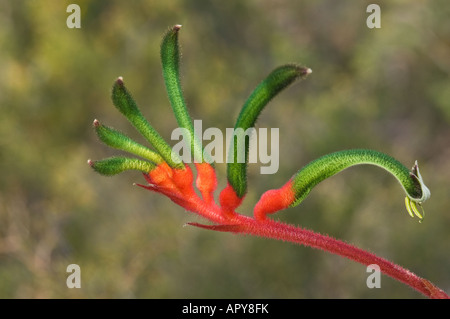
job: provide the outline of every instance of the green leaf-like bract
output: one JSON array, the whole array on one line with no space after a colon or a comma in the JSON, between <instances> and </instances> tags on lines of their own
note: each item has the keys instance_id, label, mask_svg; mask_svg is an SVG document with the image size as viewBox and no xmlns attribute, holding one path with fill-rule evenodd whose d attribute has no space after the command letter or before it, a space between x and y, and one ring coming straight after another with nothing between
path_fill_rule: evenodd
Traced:
<instances>
[{"instance_id":1,"label":"green leaf-like bract","mask_svg":"<svg viewBox=\"0 0 450 319\"><path fill-rule=\"evenodd\" d=\"M184 166L181 161L176 162L172 160L172 148L164 140L161 136L149 123L142 115L133 98L124 85L122 78L119 78L114 84L112 92L112 97L113 103L117 108L131 123L147 140L149 142L171 167L183 168Z\"/></svg>"},{"instance_id":2,"label":"green leaf-like bract","mask_svg":"<svg viewBox=\"0 0 450 319\"><path fill-rule=\"evenodd\" d=\"M196 162L203 162L203 153L201 144L195 134L191 117L188 112L184 98L180 80L179 70L180 52L178 41L178 32L182 26L176 24L174 27L170 28L163 38L160 51L161 57L164 80L169 99L179 127L187 129L190 135L189 139L191 143L190 147L193 155Z\"/></svg>"},{"instance_id":3,"label":"green leaf-like bract","mask_svg":"<svg viewBox=\"0 0 450 319\"><path fill-rule=\"evenodd\" d=\"M254 90L245 103L239 115L234 129L241 129L245 132L249 128L254 127L256 120L261 112L271 99L300 77L304 77L311 72L311 69L292 64L288 64L279 67L272 71ZM240 198L244 196L247 190L247 167L249 144L249 138L245 135L245 150L237 150L238 138L235 133L229 147L234 148L230 153L234 157L228 159L227 172L228 181ZM245 152L245 163L238 163L238 154L243 151Z\"/></svg>"},{"instance_id":4,"label":"green leaf-like bract","mask_svg":"<svg viewBox=\"0 0 450 319\"><path fill-rule=\"evenodd\" d=\"M136 142L127 136L120 132L110 127L101 124L96 120L94 124L95 129L98 136L102 142L111 147L128 152L149 160L155 164L159 164L163 162L163 158L159 154Z\"/></svg>"},{"instance_id":5,"label":"green leaf-like bract","mask_svg":"<svg viewBox=\"0 0 450 319\"><path fill-rule=\"evenodd\" d=\"M97 161L89 161L89 163L94 170L99 173L103 175L110 176L118 174L123 172L127 170L137 170L146 173L150 172L155 166L151 163L141 160L137 159L133 159L125 157L113 157Z\"/></svg>"},{"instance_id":6,"label":"green leaf-like bract","mask_svg":"<svg viewBox=\"0 0 450 319\"><path fill-rule=\"evenodd\" d=\"M420 184L416 179L412 177L410 172L405 166L395 159L383 153L374 150L358 149L347 150L335 152L321 157L311 162L298 171L292 179L292 186L295 193L295 200L290 206L295 206L301 203L303 200L318 183L336 174L345 169L355 165L368 164L379 166L393 175L399 182L404 189L408 197L412 199L424 201L429 195L423 193L429 192L426 186Z\"/></svg>"}]
</instances>

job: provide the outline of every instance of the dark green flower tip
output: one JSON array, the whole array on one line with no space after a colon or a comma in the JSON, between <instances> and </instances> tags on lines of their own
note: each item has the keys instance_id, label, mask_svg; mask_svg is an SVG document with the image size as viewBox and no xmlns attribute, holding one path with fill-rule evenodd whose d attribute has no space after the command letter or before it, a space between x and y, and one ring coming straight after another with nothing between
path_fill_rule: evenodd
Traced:
<instances>
[{"instance_id":1,"label":"dark green flower tip","mask_svg":"<svg viewBox=\"0 0 450 319\"><path fill-rule=\"evenodd\" d=\"M230 146L231 150L229 154L234 157L228 159L227 172L227 177L229 183L240 197L244 196L247 190L247 168L249 145L249 137L245 134L239 134L254 126L258 117L269 102L273 98L297 79L302 79L313 72L310 68L305 67L294 64L288 64L279 67L272 71L254 90L245 103L239 115L235 125L235 133ZM245 150L238 149L238 145L244 145ZM244 162L237 158L243 155L245 156ZM245 141L239 140L245 138Z\"/></svg>"},{"instance_id":2,"label":"dark green flower tip","mask_svg":"<svg viewBox=\"0 0 450 319\"><path fill-rule=\"evenodd\" d=\"M178 32L182 25L176 25L167 32L163 38L161 45L160 55L161 55L162 68L164 80L169 99L179 126L187 129L191 132L193 132L193 124L188 112L182 90L179 71L180 51L178 41Z\"/></svg>"},{"instance_id":3,"label":"dark green flower tip","mask_svg":"<svg viewBox=\"0 0 450 319\"><path fill-rule=\"evenodd\" d=\"M126 88L122 77L118 77L114 84L112 92L112 97L113 103L116 107L122 114L128 118L135 116L142 116L140 111L137 106L131 94Z\"/></svg>"},{"instance_id":4,"label":"dark green flower tip","mask_svg":"<svg viewBox=\"0 0 450 319\"><path fill-rule=\"evenodd\" d=\"M414 192L409 192L408 195L412 201L414 201L420 204L430 198L431 194L430 190L428 188L424 183L423 179L420 173L418 163L416 160L415 163L410 172L410 177L414 184Z\"/></svg>"},{"instance_id":5,"label":"dark green flower tip","mask_svg":"<svg viewBox=\"0 0 450 319\"><path fill-rule=\"evenodd\" d=\"M413 186L409 187L413 190L408 192L405 198L405 205L409 214L412 217L416 216L419 217L419 221L422 222L424 218L425 213L422 207L422 203L430 198L431 194L430 190L428 188L424 183L423 179L420 173L417 160L411 170L409 174L413 184ZM418 210L417 206L421 206L421 211Z\"/></svg>"},{"instance_id":6,"label":"dark green flower tip","mask_svg":"<svg viewBox=\"0 0 450 319\"><path fill-rule=\"evenodd\" d=\"M102 175L110 176L118 174L128 170L137 170L142 172L147 173L154 169L155 165L151 163L142 160L123 157L113 157L97 161L88 160L88 163L94 170Z\"/></svg>"},{"instance_id":7,"label":"dark green flower tip","mask_svg":"<svg viewBox=\"0 0 450 319\"><path fill-rule=\"evenodd\" d=\"M167 31L163 38L160 51L164 81L168 95L169 100L179 127L187 129L190 135L190 139L191 143L190 147L193 155L196 162L203 162L203 157L202 146L198 138L195 133L192 120L189 114L185 101L181 85L179 68L180 60L180 49L178 41L178 35L181 25L175 25Z\"/></svg>"},{"instance_id":8,"label":"dark green flower tip","mask_svg":"<svg viewBox=\"0 0 450 319\"><path fill-rule=\"evenodd\" d=\"M111 147L131 153L141 157L147 159L156 164L161 164L164 160L160 155L144 146L136 142L127 136L120 132L110 127L101 124L98 120L94 120L93 125L98 136L101 141L107 145Z\"/></svg>"},{"instance_id":9,"label":"dark green flower tip","mask_svg":"<svg viewBox=\"0 0 450 319\"><path fill-rule=\"evenodd\" d=\"M295 80L305 78L313 71L309 68L294 64L288 64L279 67L272 71L254 90L245 103L238 117L235 128L242 128L246 129L250 127L253 127L258 117L269 101L295 81Z\"/></svg>"}]
</instances>

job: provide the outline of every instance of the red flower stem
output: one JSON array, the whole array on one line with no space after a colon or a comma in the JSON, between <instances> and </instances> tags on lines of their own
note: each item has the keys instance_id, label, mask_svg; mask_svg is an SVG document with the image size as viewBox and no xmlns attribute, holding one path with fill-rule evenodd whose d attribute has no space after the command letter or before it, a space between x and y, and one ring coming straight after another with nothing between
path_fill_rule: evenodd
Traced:
<instances>
[{"instance_id":1,"label":"red flower stem","mask_svg":"<svg viewBox=\"0 0 450 319\"><path fill-rule=\"evenodd\" d=\"M367 266L373 264L378 265L383 273L411 287L426 296L432 298L450 298L446 293L427 280L420 277L408 270L385 259L337 239L314 232L310 230L267 219L263 221L258 221L250 217L236 213L232 216L222 214L220 206L214 205L206 205L199 197L190 197L191 206L196 213L217 224L212 226L193 223L189 224L191 225L213 230L260 236L262 237L285 241L320 249L338 255L342 256Z\"/></svg>"},{"instance_id":2,"label":"red flower stem","mask_svg":"<svg viewBox=\"0 0 450 319\"><path fill-rule=\"evenodd\" d=\"M328 252L342 256L367 266L373 264L378 265L383 273L411 287L425 295L431 298L450 298L447 294L426 280L418 276L410 271L391 262L366 251L344 242L309 230L270 220L260 223L261 222L246 223L242 228L242 233L256 235L291 242L324 250Z\"/></svg>"},{"instance_id":3,"label":"red flower stem","mask_svg":"<svg viewBox=\"0 0 450 319\"><path fill-rule=\"evenodd\" d=\"M220 194L220 206L214 201L213 192L217 185L214 169L208 164L197 164L198 175L196 183L202 197L196 193L192 184L193 180L193 175L189 166L185 166L184 169L173 169L166 165L159 165L147 175L144 175L149 185L138 185L147 189L161 193L169 197L172 201L188 210L210 221L214 225L207 225L196 223L188 223L191 225L211 230L252 235L295 243L319 249L342 256L367 266L373 264L377 265L383 273L409 286L430 298L450 298L446 293L431 283L408 270L373 254L337 239L302 228L265 218L264 210L270 213L279 209L278 205L285 206L284 200L279 204L274 204L272 198L279 199L285 195L285 188L265 194L259 204L263 208L255 210L255 218L240 214L235 211L243 199L237 196L232 187L228 185Z\"/></svg>"}]
</instances>

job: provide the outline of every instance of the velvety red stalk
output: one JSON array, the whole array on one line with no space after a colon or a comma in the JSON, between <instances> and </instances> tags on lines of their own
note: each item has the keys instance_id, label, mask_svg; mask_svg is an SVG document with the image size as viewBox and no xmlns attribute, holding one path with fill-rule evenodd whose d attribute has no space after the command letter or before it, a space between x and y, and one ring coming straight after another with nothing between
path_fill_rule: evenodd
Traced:
<instances>
[{"instance_id":1,"label":"velvety red stalk","mask_svg":"<svg viewBox=\"0 0 450 319\"><path fill-rule=\"evenodd\" d=\"M285 241L307 246L319 249L348 258L367 266L373 264L378 265L383 273L397 280L402 282L427 296L431 298L450 298L447 294L427 280L420 277L410 271L391 262L366 251L344 242L312 231L268 219L262 222L256 220L236 213L233 224L211 225L212 226L193 223L191 225L213 230L253 235Z\"/></svg>"},{"instance_id":2,"label":"velvety red stalk","mask_svg":"<svg viewBox=\"0 0 450 319\"><path fill-rule=\"evenodd\" d=\"M428 281L419 277L410 271L391 262L366 251L344 242L306 229L285 224L268 219L264 222L250 221L245 221L236 232L291 242L324 250L353 260L367 266L373 264L378 265L383 273L410 286L425 295L431 298L450 298L447 294Z\"/></svg>"},{"instance_id":3,"label":"velvety red stalk","mask_svg":"<svg viewBox=\"0 0 450 319\"><path fill-rule=\"evenodd\" d=\"M190 223L190 225L212 230L259 236L290 242L319 249L348 258L367 266L373 264L378 265L383 273L409 286L430 298L450 298L446 293L427 280L420 277L408 270L373 254L337 239L302 228L267 219L265 215L287 207L292 203L292 191L290 181L278 190L272 190L265 193L255 207L254 218L240 214L235 211L242 201L229 184L219 195L220 207L214 202L213 193L217 185L214 169L207 163L196 164L198 174L196 184L200 191L202 197L198 196L192 185L193 177L191 169L187 166L183 169L173 169L162 164L145 176L150 185L138 185L147 189L161 193L167 196L173 201L187 210L193 212L210 221L214 225L207 225L196 223Z\"/></svg>"}]
</instances>

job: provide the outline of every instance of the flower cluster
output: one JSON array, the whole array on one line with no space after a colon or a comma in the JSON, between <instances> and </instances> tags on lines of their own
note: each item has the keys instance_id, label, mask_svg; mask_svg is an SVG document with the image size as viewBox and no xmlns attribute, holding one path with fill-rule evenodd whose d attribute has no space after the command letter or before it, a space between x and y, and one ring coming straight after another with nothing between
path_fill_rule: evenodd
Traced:
<instances>
[{"instance_id":1,"label":"flower cluster","mask_svg":"<svg viewBox=\"0 0 450 319\"><path fill-rule=\"evenodd\" d=\"M171 147L143 116L120 76L115 82L112 91L112 101L116 107L151 145L152 149L138 143L122 133L95 120L93 125L100 140L108 146L130 153L138 157L113 157L96 161L88 161L89 165L97 172L104 175L114 175L127 170L137 170L142 172L147 183L138 185L151 191L165 195L178 205L205 218L212 224L189 223L190 225L213 230L247 234L287 241L320 249L343 256L366 265L377 264L383 272L430 297L439 298L448 298L446 294L428 281L417 276L411 272L386 260L339 240L305 229L269 219L267 215L298 204L304 199L316 184L348 167L359 164L372 164L383 168L396 177L404 189L407 195L406 205L411 216L424 217L417 209L416 204L420 204L430 196L430 192L424 184L416 164L411 172L396 160L382 153L369 150L349 150L326 155L310 163L300 170L282 188L266 191L255 205L253 218L236 212L247 192L247 167L249 143L244 143L245 161L230 160L227 164L227 186L220 192L218 204L213 197L217 187L217 180L214 167L205 157L202 146L195 134L182 92L179 73L179 65L180 55L178 41L180 25L175 25L166 32L161 45L161 56L164 79L169 99L179 127L189 134L190 147L195 160L193 167L186 164L173 152ZM308 68L293 64L288 64L275 69L256 87L245 103L239 115L234 128L245 130L254 126L258 116L271 99L296 80L307 77L312 71ZM237 154L238 136L234 136L229 147ZM192 170L195 166L196 172L196 181Z\"/></svg>"}]
</instances>

